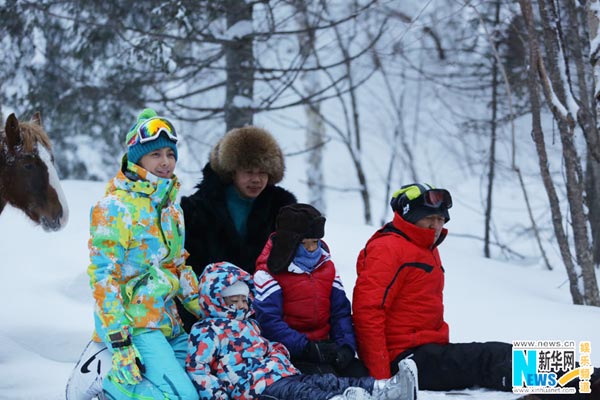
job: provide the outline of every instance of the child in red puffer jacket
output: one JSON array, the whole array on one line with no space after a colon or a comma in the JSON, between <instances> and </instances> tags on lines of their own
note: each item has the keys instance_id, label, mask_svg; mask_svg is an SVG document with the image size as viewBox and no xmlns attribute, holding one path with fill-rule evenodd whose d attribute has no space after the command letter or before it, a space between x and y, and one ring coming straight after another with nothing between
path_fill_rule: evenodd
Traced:
<instances>
[{"instance_id":1,"label":"child in red puffer jacket","mask_svg":"<svg viewBox=\"0 0 600 400\"><path fill-rule=\"evenodd\" d=\"M310 205L299 203L283 207L278 213L275 232L271 235L258 259L254 278L257 290L255 306L257 317L266 338L283 343L290 351L293 363L305 374L318 373L334 373L339 376L368 376L368 371L355 356L356 344L352 321L350 304L326 244L323 240L325 219L318 210Z\"/></svg>"}]
</instances>

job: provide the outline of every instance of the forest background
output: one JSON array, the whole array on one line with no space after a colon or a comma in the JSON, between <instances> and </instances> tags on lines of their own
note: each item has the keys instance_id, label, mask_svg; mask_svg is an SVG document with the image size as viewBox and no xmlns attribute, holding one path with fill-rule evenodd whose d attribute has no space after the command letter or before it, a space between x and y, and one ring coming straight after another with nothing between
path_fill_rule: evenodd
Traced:
<instances>
[{"instance_id":1,"label":"forest background","mask_svg":"<svg viewBox=\"0 0 600 400\"><path fill-rule=\"evenodd\" d=\"M598 1L532 1L286 0L158 1L0 0L0 113L3 121L11 111L24 120L39 110L53 142L59 174L64 179L105 181L113 175L124 150L125 133L143 107L152 107L175 121L182 139L178 172L184 183L183 194L189 194L199 180L210 149L227 130L247 124L265 126L282 144L295 181L283 180L302 200L313 204L331 217L344 210L346 220L377 226L390 217L389 197L401 184L424 181L450 189L459 204L463 196L478 200L470 230L460 234L476 239L485 257L566 269L573 304L600 306L597 275L600 258L600 183L598 34ZM360 199L361 206L351 212L330 202ZM511 197L498 196L508 186Z\"/></svg>"}]
</instances>

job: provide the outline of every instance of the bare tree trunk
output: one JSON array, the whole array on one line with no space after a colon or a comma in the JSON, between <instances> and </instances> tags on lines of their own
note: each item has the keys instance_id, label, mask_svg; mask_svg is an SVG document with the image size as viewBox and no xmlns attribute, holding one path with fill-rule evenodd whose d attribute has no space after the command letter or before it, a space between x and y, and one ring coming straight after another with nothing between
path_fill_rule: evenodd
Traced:
<instances>
[{"instance_id":1,"label":"bare tree trunk","mask_svg":"<svg viewBox=\"0 0 600 400\"><path fill-rule=\"evenodd\" d=\"M372 222L372 217L370 204L370 200L368 188L367 181L363 166L361 161L356 152L349 147L349 149L356 172L359 183L359 191L363 202L364 208L364 223L370 225Z\"/></svg>"},{"instance_id":2,"label":"bare tree trunk","mask_svg":"<svg viewBox=\"0 0 600 400\"><path fill-rule=\"evenodd\" d=\"M307 168L308 202L326 215L327 206L324 194L325 180L323 170L323 150L326 136L325 127L320 109L320 103L317 103L312 106L305 106L305 112L307 120L306 133L306 146L309 150ZM305 83L305 87L310 86L314 89L319 90L319 83L313 80L318 78L314 75L301 78L305 81L312 81L313 85L309 83Z\"/></svg>"},{"instance_id":3,"label":"bare tree trunk","mask_svg":"<svg viewBox=\"0 0 600 400\"><path fill-rule=\"evenodd\" d=\"M353 73L347 48L343 47L342 41L338 40L341 47L346 58L346 71L350 89L347 93L350 97L352 117L352 129L354 132L354 142L351 137L348 143L352 149L351 152L352 160L355 166L360 186L360 192L364 207L364 220L366 224L372 224L372 219L369 190L361 158L361 132L359 110L357 99L356 88L353 79Z\"/></svg>"},{"instance_id":4,"label":"bare tree trunk","mask_svg":"<svg viewBox=\"0 0 600 400\"><path fill-rule=\"evenodd\" d=\"M309 152L308 157L307 170L308 202L326 215L326 202L324 194L325 181L323 170L323 146L326 136L326 131L321 112L321 102L315 102L304 105L307 120L306 133L306 146ZM299 39L301 57L305 59L304 67L317 66L316 57L316 40L315 31L310 29L309 16L306 1L297 1L294 5L298 11L297 18L300 28ZM301 76L306 98L311 98L321 91L321 84L318 71L306 71Z\"/></svg>"},{"instance_id":5,"label":"bare tree trunk","mask_svg":"<svg viewBox=\"0 0 600 400\"><path fill-rule=\"evenodd\" d=\"M592 235L592 244L593 260L596 267L600 264L600 163L592 156L588 152L586 167L586 180L585 184L586 190L586 194L585 198L588 210L589 217Z\"/></svg>"},{"instance_id":6,"label":"bare tree trunk","mask_svg":"<svg viewBox=\"0 0 600 400\"><path fill-rule=\"evenodd\" d=\"M254 111L252 107L254 80L253 32L249 32L244 29L252 25L253 17L253 5L243 0L225 0L227 27L232 28L230 40L224 45L227 77L226 83L225 115L226 131L239 127L252 124ZM241 37L236 35L237 28L243 33Z\"/></svg>"},{"instance_id":7,"label":"bare tree trunk","mask_svg":"<svg viewBox=\"0 0 600 400\"><path fill-rule=\"evenodd\" d=\"M539 159L539 166L544 185L549 198L553 225L562 258L565 265L569 281L572 298L575 304L593 304L588 302L587 296L583 296L578 286L578 276L571 252L569 242L562 225L563 219L556 190L550 174L545 142L541 125L541 108L538 84L538 77L541 81L544 93L556 119L560 120L561 135L567 180L568 198L573 216L573 224L581 218L577 211L573 213L573 188L568 188L572 185L577 185L577 182L571 182L574 178L573 163L573 155L570 148L571 144L565 136L572 132L566 118L559 118L560 114L558 108L563 105L553 101L553 94L566 96L561 82L552 82L561 86L555 89L562 91L557 92L548 80L544 65L540 55L540 49L534 24L533 9L529 0L519 0L521 10L527 25L529 46L529 63L528 84L532 109L532 133ZM550 47L546 49L549 59L557 61L557 45L551 41L551 33L548 29L547 15L543 4L540 3L542 20L544 19L546 40ZM578 254L581 247L580 237L581 231L573 226L575 241L575 249ZM582 255L577 254L577 259L581 266ZM582 206L581 195L578 203ZM583 261L587 258L583 254Z\"/></svg>"},{"instance_id":8,"label":"bare tree trunk","mask_svg":"<svg viewBox=\"0 0 600 400\"><path fill-rule=\"evenodd\" d=\"M571 216L571 224L577 263L581 269L581 273L584 292L584 304L600 306L600 297L594 269L592 253L589 238L588 220L584 208L585 183L582 164L574 139L576 122L574 116L579 115L579 109L574 110L576 103L573 97L569 72L569 64L564 43L561 21L553 1L540 1L539 5L542 24L544 28L544 34L548 63L552 67L548 70L553 93L547 90L545 94L548 101L552 101L554 93L564 105L564 112L555 107L551 108L558 123L563 151L564 169L566 180L567 199ZM539 69L542 74L545 70Z\"/></svg>"},{"instance_id":9,"label":"bare tree trunk","mask_svg":"<svg viewBox=\"0 0 600 400\"><path fill-rule=\"evenodd\" d=\"M597 13L599 2L599 0L590 0L586 2L587 19L590 47L590 63L593 69L593 80L595 84L593 94L595 107L593 114L595 118L596 128L596 136L600 131L600 105L600 44L597 39L600 35L600 17ZM598 155L600 149L596 144L595 151L595 157L600 163L600 158Z\"/></svg>"},{"instance_id":10,"label":"bare tree trunk","mask_svg":"<svg viewBox=\"0 0 600 400\"><path fill-rule=\"evenodd\" d=\"M388 99L393 107L394 117L392 118L397 119L390 142L392 147L386 175L386 182L384 199L386 205L383 209L382 216L380 220L381 225L385 223L389 208L387 204L391 197L391 192L399 187L402 180L393 181L397 171L410 171L410 176L411 182L419 182L416 166L418 164L414 162L413 147L408 143L407 139L404 116L404 89L398 94L388 72L386 66L376 50L371 53L374 62L384 81ZM420 79L417 94L417 109L414 123L415 135L417 134L418 110L421 95L420 90ZM403 156L399 160L399 155ZM372 34L369 38L373 39Z\"/></svg>"},{"instance_id":11,"label":"bare tree trunk","mask_svg":"<svg viewBox=\"0 0 600 400\"><path fill-rule=\"evenodd\" d=\"M497 102L498 88L499 84L498 79L498 61L496 57L493 57L492 74L492 117L490 123L490 151L488 163L488 182L486 202L485 217L484 248L484 257L490 258L490 228L492 216L492 208L493 190L495 174L496 156L497 124L497 110L498 106ZM496 1L495 17L494 22L496 30L499 23L500 2ZM493 52L497 52L497 40L494 40L492 44L494 48Z\"/></svg>"},{"instance_id":12,"label":"bare tree trunk","mask_svg":"<svg viewBox=\"0 0 600 400\"><path fill-rule=\"evenodd\" d=\"M524 198L533 233L535 238L545 265L550 270L554 269L550 264L543 246L536 221L533 215L532 208L529 200L529 196L525 185L521 171L517 164L517 152L515 140L516 131L514 122L515 116L512 99L512 92L510 83L506 69L502 64L500 55L497 50L497 43L492 35L487 29L485 23L481 14L475 6L471 5L469 6L476 12L485 31L491 46L498 70L502 74L507 94L507 98L509 110L511 133L511 151L512 155L511 168L517 175ZM501 248L503 246L498 244Z\"/></svg>"},{"instance_id":13,"label":"bare tree trunk","mask_svg":"<svg viewBox=\"0 0 600 400\"><path fill-rule=\"evenodd\" d=\"M584 130L588 145L588 151L586 167L586 202L588 209L592 235L593 259L596 266L600 265L600 155L600 141L599 137L600 129L598 122L600 118L600 73L600 50L598 41L599 33L599 16L594 10L598 10L598 0L586 1L587 28L590 45L595 47L590 48L590 62L593 72L592 81L594 90L593 95L593 105L588 95L588 87L584 68L583 53L580 49L580 42L576 39L573 44L579 56L576 61L579 79L580 94L582 106L582 113L580 117L584 122ZM573 4L568 3L567 7L571 15L577 15ZM572 16L571 21L576 20Z\"/></svg>"},{"instance_id":14,"label":"bare tree trunk","mask_svg":"<svg viewBox=\"0 0 600 400\"><path fill-rule=\"evenodd\" d=\"M334 30L339 49L344 58L345 74L344 80L348 88L345 92L350 100L350 110L351 118L347 120L346 135L341 134L344 138L344 143L348 150L354 166L359 184L359 191L363 204L364 220L365 224L372 224L372 217L368 184L362 163L361 142L361 133L359 109L357 98L357 85L354 81L352 61L349 50L351 38L343 36L336 25ZM348 110L341 95L340 102L347 117ZM327 10L326 2L322 1L324 10ZM336 89L340 95L339 89Z\"/></svg>"}]
</instances>

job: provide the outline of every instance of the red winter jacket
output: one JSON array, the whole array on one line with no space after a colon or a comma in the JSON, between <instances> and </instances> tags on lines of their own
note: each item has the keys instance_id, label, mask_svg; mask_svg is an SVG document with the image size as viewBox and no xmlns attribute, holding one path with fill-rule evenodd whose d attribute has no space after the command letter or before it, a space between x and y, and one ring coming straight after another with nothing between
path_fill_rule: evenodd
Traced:
<instances>
[{"instance_id":1,"label":"red winter jacket","mask_svg":"<svg viewBox=\"0 0 600 400\"><path fill-rule=\"evenodd\" d=\"M319 261L319 265L311 274L305 273L284 271L274 276L284 294L283 311L283 319L289 326L306 335L309 340L321 340L329 338L330 323L330 298L336 273L334 266L326 252ZM257 260L256 271L269 271L266 264L270 251L270 239ZM312 294L307 297L307 293Z\"/></svg>"},{"instance_id":2,"label":"red winter jacket","mask_svg":"<svg viewBox=\"0 0 600 400\"><path fill-rule=\"evenodd\" d=\"M285 271L272 276L266 264L273 242L269 239L257 261L254 278L257 294L254 304L257 319L266 338L283 343L294 357L300 355L309 341L332 340L340 346L346 345L355 350L356 345L351 316L351 306L329 253L327 245L322 241L323 253L314 270L310 273L306 273L292 262Z\"/></svg>"},{"instance_id":3,"label":"red winter jacket","mask_svg":"<svg viewBox=\"0 0 600 400\"><path fill-rule=\"evenodd\" d=\"M390 378L390 362L405 350L424 344L433 343L446 344L449 340L449 328L443 317L443 302L444 272L436 246L444 240L448 230L444 229L438 241L434 244L434 230L418 227L406 221L395 213L393 221L387 224L373 235L358 256L357 265L357 278L353 295L353 315L359 355L375 379Z\"/></svg>"}]
</instances>

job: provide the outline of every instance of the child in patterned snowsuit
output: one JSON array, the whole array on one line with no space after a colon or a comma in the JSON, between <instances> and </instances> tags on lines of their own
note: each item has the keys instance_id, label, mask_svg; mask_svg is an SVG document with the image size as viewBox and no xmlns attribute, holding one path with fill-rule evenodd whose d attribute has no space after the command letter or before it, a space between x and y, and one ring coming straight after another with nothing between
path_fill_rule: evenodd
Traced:
<instances>
[{"instance_id":1,"label":"child in patterned snowsuit","mask_svg":"<svg viewBox=\"0 0 600 400\"><path fill-rule=\"evenodd\" d=\"M177 161L176 132L169 120L158 117L152 109L146 109L140 115L137 122L127 135L128 152L117 175L108 184L105 196L91 210L90 236L89 244L91 261L88 271L95 301L95 341L105 342L112 354L112 368L103 382L103 389L110 399L128 399L132 398L157 399L171 398L195 400L199 397L184 369L187 338L173 298L177 296L190 312L199 315L196 274L184 263L188 253L183 248L185 234L181 207L175 202L179 184L173 172Z\"/></svg>"},{"instance_id":2,"label":"child in patterned snowsuit","mask_svg":"<svg viewBox=\"0 0 600 400\"><path fill-rule=\"evenodd\" d=\"M255 290L251 275L231 263L222 262L208 265L200 276L199 300L202 318L194 324L190 333L186 369L201 399L305 399L309 400L334 399L414 399L415 378L412 361L406 361L400 367L401 371L391 379L377 382L372 377L354 378L339 378L332 374L318 375L303 375L290 363L288 350L282 344L269 341L263 337L256 322L251 317Z\"/></svg>"}]
</instances>

